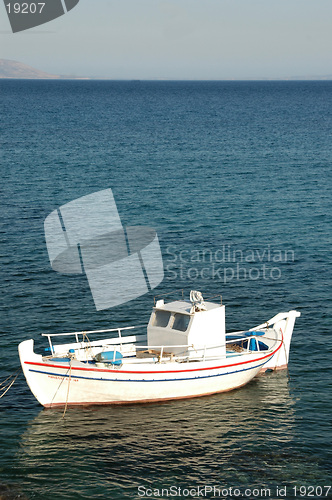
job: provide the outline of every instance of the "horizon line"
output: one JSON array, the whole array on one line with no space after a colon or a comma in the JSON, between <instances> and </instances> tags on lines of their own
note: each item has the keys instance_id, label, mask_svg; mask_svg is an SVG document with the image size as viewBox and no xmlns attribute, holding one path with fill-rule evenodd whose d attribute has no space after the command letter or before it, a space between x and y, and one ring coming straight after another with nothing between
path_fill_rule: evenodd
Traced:
<instances>
[{"instance_id":1,"label":"horizon line","mask_svg":"<svg viewBox=\"0 0 332 500\"><path fill-rule=\"evenodd\" d=\"M139 82L159 82L157 81L163 82L167 81L172 82L214 82L236 82L261 81L265 82L269 81L273 82L278 81L290 82L291 81L332 81L332 76L320 77L318 76L314 77L281 77L269 78L265 77L249 78L169 78L167 77L163 78L159 77L141 78L132 78L92 77L94 76L87 77L64 75L57 75L49 77L15 77L11 76L9 77L0 75L0 80L70 80L93 81L116 81Z\"/></svg>"}]
</instances>

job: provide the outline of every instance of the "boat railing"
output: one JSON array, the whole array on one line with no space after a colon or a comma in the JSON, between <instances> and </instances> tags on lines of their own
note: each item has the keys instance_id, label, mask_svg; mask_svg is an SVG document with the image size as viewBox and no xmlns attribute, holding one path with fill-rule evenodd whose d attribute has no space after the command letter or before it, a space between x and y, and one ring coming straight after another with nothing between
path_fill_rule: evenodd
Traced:
<instances>
[{"instance_id":1,"label":"boat railing","mask_svg":"<svg viewBox=\"0 0 332 500\"><path fill-rule=\"evenodd\" d=\"M221 294L217 294L215 295L209 296L205 298L204 297L204 301L214 300L214 299L218 298L220 301L220 305L222 305L222 296Z\"/></svg>"},{"instance_id":2,"label":"boat railing","mask_svg":"<svg viewBox=\"0 0 332 500\"><path fill-rule=\"evenodd\" d=\"M159 298L163 298L166 297L170 295L177 294L180 292L181 292L181 297L183 301L184 297L184 289L175 289L175 290L154 296L154 305L156 305L157 300L155 299Z\"/></svg>"},{"instance_id":3,"label":"boat railing","mask_svg":"<svg viewBox=\"0 0 332 500\"><path fill-rule=\"evenodd\" d=\"M209 356L209 352L214 349L222 349L235 344L248 340L242 336L240 337L231 339L222 344L212 345L205 345L199 346L192 344L178 345L180 344L170 345L140 345L136 351L139 352L139 350L146 351L156 355L158 358L158 362L161 362L163 359L176 357L177 360L183 360L192 361L197 359L205 361L205 360L217 357L216 354ZM245 347L241 347L242 350L234 351L239 356L248 354L251 350L249 341ZM187 353L189 348L196 352L198 356L189 356ZM182 353L175 354L170 351L173 349L183 349ZM259 340L261 337L253 335L249 338ZM258 342L258 351L260 351L259 344ZM235 332L239 334L244 332ZM269 339L272 340L279 340L277 339Z\"/></svg>"},{"instance_id":4,"label":"boat railing","mask_svg":"<svg viewBox=\"0 0 332 500\"><path fill-rule=\"evenodd\" d=\"M184 289L176 289L169 292L161 294L154 296L154 306L156 305L157 299L157 298L161 298L161 299L170 295L182 293L181 294L182 301L184 298ZM213 300L217 298L219 299L221 306L222 304L222 295L220 294L216 294L211 296L206 297L205 296L203 300L206 301Z\"/></svg>"},{"instance_id":5,"label":"boat railing","mask_svg":"<svg viewBox=\"0 0 332 500\"><path fill-rule=\"evenodd\" d=\"M223 349L227 352L227 347L239 346L233 353L237 355L246 355L250 350L250 342L247 342L246 346L243 345L245 339L242 332L231 332L232 339L227 340L222 344L209 345L179 344L169 345L171 344L157 345L143 345L142 343L146 338L146 334L126 335L122 333L141 328L146 325L119 327L119 328L59 333L43 333L42 336L47 337L49 344L49 349L52 354L58 351L57 347L64 349L71 349L69 348L81 349L114 345L119 345L121 348L123 344L135 344L136 353L145 351L157 355L159 363L166 358L175 358L182 361L204 360L218 357L217 353L211 354L212 350ZM91 341L89 337L91 334L102 333L110 333L117 332L117 336L107 339ZM70 344L53 345L52 339L62 337L68 337L75 336L76 344L68 343ZM257 335L251 335L250 338L257 339ZM260 351L259 344L257 341L258 349ZM193 351L196 351L196 357ZM138 339L141 335L142 339ZM176 348L177 352L173 352ZM190 349L190 354L187 353ZM178 352L180 348L182 351Z\"/></svg>"},{"instance_id":6,"label":"boat railing","mask_svg":"<svg viewBox=\"0 0 332 500\"><path fill-rule=\"evenodd\" d=\"M83 343L87 342L90 346L95 344L99 344L103 341L91 342L89 336L92 334L100 333L117 332L118 336L113 338L115 340L119 340L120 344L130 342L134 340L132 336L129 337L123 336L122 332L137 329L144 327L146 328L146 325L137 325L139 326L118 327L120 328L105 329L85 331L70 332L60 333L43 333L42 336L47 337L51 353L55 352L54 351L54 347L52 341L53 338L65 337L74 336L77 344ZM136 336L141 335L147 335L146 334L136 334ZM79 337L79 336L81 336L81 341Z\"/></svg>"},{"instance_id":7,"label":"boat railing","mask_svg":"<svg viewBox=\"0 0 332 500\"><path fill-rule=\"evenodd\" d=\"M181 293L181 297L183 301L184 297L184 292L183 288L178 288L175 290L170 291L172 292L161 293L163 294L155 295L153 298L153 305L155 306L158 298L163 299L164 297L168 297L169 295L173 295ZM204 297L203 301L213 300L218 298L220 302L220 305L222 305L222 294L218 293L214 295L210 295L209 297Z\"/></svg>"}]
</instances>

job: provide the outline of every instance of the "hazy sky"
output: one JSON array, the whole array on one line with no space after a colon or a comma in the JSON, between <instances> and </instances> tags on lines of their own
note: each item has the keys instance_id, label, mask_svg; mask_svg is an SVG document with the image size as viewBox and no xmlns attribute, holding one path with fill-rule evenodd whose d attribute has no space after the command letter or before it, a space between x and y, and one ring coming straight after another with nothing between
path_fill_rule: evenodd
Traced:
<instances>
[{"instance_id":1,"label":"hazy sky","mask_svg":"<svg viewBox=\"0 0 332 500\"><path fill-rule=\"evenodd\" d=\"M4 5L0 5L0 58L17 60L51 73L126 79L152 79L157 78L180 79L228 79L279 78L332 75L332 0L80 0L79 4L63 16L39 27L15 34L11 32Z\"/></svg>"}]
</instances>

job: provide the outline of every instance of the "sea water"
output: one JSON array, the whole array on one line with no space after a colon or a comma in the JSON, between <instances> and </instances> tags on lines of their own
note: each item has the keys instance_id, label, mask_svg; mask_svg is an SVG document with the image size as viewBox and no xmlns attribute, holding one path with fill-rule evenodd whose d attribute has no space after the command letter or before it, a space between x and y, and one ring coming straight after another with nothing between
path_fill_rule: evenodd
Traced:
<instances>
[{"instance_id":1,"label":"sea water","mask_svg":"<svg viewBox=\"0 0 332 500\"><path fill-rule=\"evenodd\" d=\"M40 334L100 329L147 323L153 302L153 296L181 288L188 297L191 289L202 291L204 297L222 293L228 331L253 327L277 313L295 309L302 313L295 323L288 371L265 374L239 390L209 397L174 402L114 407L68 408L63 419L63 410L44 410L33 397L22 374L1 401L0 493L6 498L54 499L223 498L328 498L331 468L331 242L332 82L222 82L56 81L1 80L1 257L1 321L0 348L2 380L19 368L17 346L22 340L34 338L37 350L44 346ZM148 225L157 231L163 257L164 279L158 287L132 301L107 310L97 311L85 275L63 275L51 270L42 224L48 214L69 201L111 187L123 226Z\"/></svg>"}]
</instances>

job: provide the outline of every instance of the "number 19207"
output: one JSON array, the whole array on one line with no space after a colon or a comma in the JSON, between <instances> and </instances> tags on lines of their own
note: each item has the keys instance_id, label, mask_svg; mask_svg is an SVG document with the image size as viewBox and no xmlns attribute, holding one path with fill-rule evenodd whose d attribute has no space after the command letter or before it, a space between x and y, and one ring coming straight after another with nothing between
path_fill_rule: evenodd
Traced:
<instances>
[{"instance_id":1,"label":"number 19207","mask_svg":"<svg viewBox=\"0 0 332 500\"><path fill-rule=\"evenodd\" d=\"M40 14L42 11L45 5L45 3L33 3L35 2L29 3L25 2L21 4L21 3L16 2L14 3L10 3L6 4L7 9L9 14L13 13L16 14Z\"/></svg>"},{"instance_id":2,"label":"number 19207","mask_svg":"<svg viewBox=\"0 0 332 500\"><path fill-rule=\"evenodd\" d=\"M331 489L331 486L295 486L292 488L295 496L306 497L316 497L314 498L321 497L327 497Z\"/></svg>"}]
</instances>

